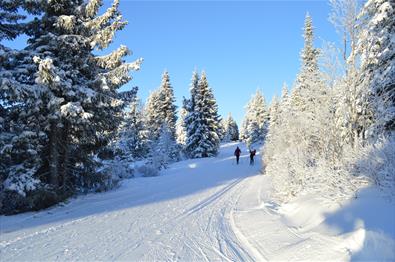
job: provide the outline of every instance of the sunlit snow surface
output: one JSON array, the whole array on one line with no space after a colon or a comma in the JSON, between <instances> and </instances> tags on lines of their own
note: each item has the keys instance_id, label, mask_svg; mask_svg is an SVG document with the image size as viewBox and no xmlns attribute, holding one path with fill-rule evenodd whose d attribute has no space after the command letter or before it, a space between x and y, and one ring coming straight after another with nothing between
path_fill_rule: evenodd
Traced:
<instances>
[{"instance_id":1,"label":"sunlit snow surface","mask_svg":"<svg viewBox=\"0 0 395 262\"><path fill-rule=\"evenodd\" d=\"M247 149L244 144L229 143L222 146L219 156L214 158L183 161L172 165L158 177L146 178L141 177L124 181L121 188L110 192L77 197L67 204L36 213L29 213L12 216L1 216L0 261L35 260L115 260L152 261L156 260L207 261L219 260L224 261L307 260L395 260L395 203L377 196L379 194L370 187L361 191L358 198L346 203L337 204L318 196L304 195L285 205L279 206L271 200L270 178L260 174L260 154L256 158L256 166L249 166ZM240 165L236 165L232 155L237 144L243 151Z\"/></svg>"}]
</instances>

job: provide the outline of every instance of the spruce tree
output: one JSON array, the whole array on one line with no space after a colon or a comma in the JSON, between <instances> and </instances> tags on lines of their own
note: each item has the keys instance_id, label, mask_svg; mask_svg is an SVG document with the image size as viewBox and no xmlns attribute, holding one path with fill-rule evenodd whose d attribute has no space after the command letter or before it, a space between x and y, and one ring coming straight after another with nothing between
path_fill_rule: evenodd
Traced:
<instances>
[{"instance_id":1,"label":"spruce tree","mask_svg":"<svg viewBox=\"0 0 395 262\"><path fill-rule=\"evenodd\" d=\"M130 160L141 159L148 155L148 131L145 126L144 121L142 109L140 102L136 97L131 102L129 106L129 111L125 112L125 118L121 127L120 128L120 133L118 137L118 141L117 146L121 151L122 156Z\"/></svg>"},{"instance_id":2,"label":"spruce tree","mask_svg":"<svg viewBox=\"0 0 395 262\"><path fill-rule=\"evenodd\" d=\"M362 31L360 31L358 47L358 52L361 56L361 73L359 78L360 88L364 88L369 90L372 96L369 100L373 108L374 128L375 136L381 133L395 131L395 43L394 39L395 31L395 3L391 0L369 0L363 8L360 15Z\"/></svg>"},{"instance_id":3,"label":"spruce tree","mask_svg":"<svg viewBox=\"0 0 395 262\"><path fill-rule=\"evenodd\" d=\"M269 117L268 112L266 106L265 99L261 91L258 89L255 94L248 103L246 107L246 112L243 124L242 139L247 142L248 147L249 146L254 143L264 142L265 137L267 132L267 128Z\"/></svg>"},{"instance_id":4,"label":"spruce tree","mask_svg":"<svg viewBox=\"0 0 395 262\"><path fill-rule=\"evenodd\" d=\"M307 111L311 112L315 105L312 103L316 103L316 98L325 93L324 84L321 78L321 74L319 69L318 64L319 49L314 47L314 30L312 22L312 19L308 13L307 13L305 18L304 31L303 35L304 39L304 46L301 52L301 69L297 77L292 97L291 102L294 108L300 111Z\"/></svg>"},{"instance_id":5,"label":"spruce tree","mask_svg":"<svg viewBox=\"0 0 395 262\"><path fill-rule=\"evenodd\" d=\"M18 36L22 32L23 28L19 22L21 20L27 18L23 15L17 13L18 9L22 5L22 1L12 1L0 0L0 40L6 39L11 40Z\"/></svg>"},{"instance_id":6,"label":"spruce tree","mask_svg":"<svg viewBox=\"0 0 395 262\"><path fill-rule=\"evenodd\" d=\"M145 112L146 112L147 122L148 128L152 134L150 136L152 141L158 140L160 133L160 128L165 124L170 131L174 138L176 133L175 129L177 119L175 101L174 93L173 88L171 85L169 75L167 71L165 71L162 76L161 84L159 88L153 92L151 94L147 100Z\"/></svg>"},{"instance_id":7,"label":"spruce tree","mask_svg":"<svg viewBox=\"0 0 395 262\"><path fill-rule=\"evenodd\" d=\"M216 101L207 80L205 72L203 72L197 86L193 85L195 84L196 74L194 74L191 91L190 110L187 117L187 132L186 153L192 158L198 158L215 156L217 154L220 140L218 135L220 122L220 118L218 114Z\"/></svg>"},{"instance_id":8,"label":"spruce tree","mask_svg":"<svg viewBox=\"0 0 395 262\"><path fill-rule=\"evenodd\" d=\"M185 145L186 141L186 125L185 120L188 113L188 100L185 98L183 98L183 105L180 109L179 113L179 117L176 124L176 131L177 143L183 146Z\"/></svg>"},{"instance_id":9,"label":"spruce tree","mask_svg":"<svg viewBox=\"0 0 395 262\"><path fill-rule=\"evenodd\" d=\"M175 136L175 127L177 119L177 111L176 113L177 108L175 104L175 98L173 88L171 85L169 75L167 71L163 72L162 81L160 88L160 99L159 97L160 105L159 109L163 116L162 116L164 122L170 130L173 136Z\"/></svg>"},{"instance_id":10,"label":"spruce tree","mask_svg":"<svg viewBox=\"0 0 395 262\"><path fill-rule=\"evenodd\" d=\"M165 122L160 129L160 133L158 138L154 144L152 144L152 160L154 168L158 169L167 168L168 164L180 160L180 149L176 142L173 134L170 128L168 128Z\"/></svg>"},{"instance_id":11,"label":"spruce tree","mask_svg":"<svg viewBox=\"0 0 395 262\"><path fill-rule=\"evenodd\" d=\"M4 68L0 74L1 81L2 99L11 106L9 110L14 116L13 125L20 127L20 133L8 146L8 156L21 149L18 143L19 137L27 132L37 139L30 139L31 143L40 143L36 147L35 158L38 163L29 172L44 185L49 185L50 191L57 192L62 196L70 194L78 186L92 186L83 173L95 176L95 160L91 157L110 142L122 118L122 112L125 105L117 90L131 79L129 71L139 69L141 59L131 63L124 62L124 57L131 53L125 45L107 55L98 56L93 53L94 49L104 50L112 42L115 32L122 29L126 24L118 10L119 1L115 0L112 6L101 15L97 14L101 5L101 0L79 1L40 1L42 16L38 19L40 26L30 27L29 45L18 53L17 59L10 60L3 64ZM6 175L8 180L15 180L14 166L19 164L17 159L12 157L14 163L10 164ZM28 162L33 158L29 155L24 163ZM7 188L12 190L12 184Z\"/></svg>"},{"instance_id":12,"label":"spruce tree","mask_svg":"<svg viewBox=\"0 0 395 262\"><path fill-rule=\"evenodd\" d=\"M223 141L227 142L232 141L238 141L239 139L239 132L237 124L230 113L229 113L228 117L223 121L224 131L224 136Z\"/></svg>"},{"instance_id":13,"label":"spruce tree","mask_svg":"<svg viewBox=\"0 0 395 262\"><path fill-rule=\"evenodd\" d=\"M145 121L146 127L147 125L147 130L149 130L149 139L151 142L156 140L159 136L160 132L160 129L163 123L162 112L157 108L160 108L160 94L159 89L157 89L150 93L150 94L147 99L144 110Z\"/></svg>"}]
</instances>

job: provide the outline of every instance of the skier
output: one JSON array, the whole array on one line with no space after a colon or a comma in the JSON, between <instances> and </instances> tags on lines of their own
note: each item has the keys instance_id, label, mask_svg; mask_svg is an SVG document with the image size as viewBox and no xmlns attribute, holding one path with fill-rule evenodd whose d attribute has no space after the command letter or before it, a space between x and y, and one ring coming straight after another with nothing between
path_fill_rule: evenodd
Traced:
<instances>
[{"instance_id":1,"label":"skier","mask_svg":"<svg viewBox=\"0 0 395 262\"><path fill-rule=\"evenodd\" d=\"M239 160L241 152L240 147L239 149L238 145L234 153L234 154L236 157L237 166L239 164Z\"/></svg>"},{"instance_id":2,"label":"skier","mask_svg":"<svg viewBox=\"0 0 395 262\"><path fill-rule=\"evenodd\" d=\"M256 153L256 152L255 148L254 150L250 150L250 165L254 165L254 157Z\"/></svg>"}]
</instances>

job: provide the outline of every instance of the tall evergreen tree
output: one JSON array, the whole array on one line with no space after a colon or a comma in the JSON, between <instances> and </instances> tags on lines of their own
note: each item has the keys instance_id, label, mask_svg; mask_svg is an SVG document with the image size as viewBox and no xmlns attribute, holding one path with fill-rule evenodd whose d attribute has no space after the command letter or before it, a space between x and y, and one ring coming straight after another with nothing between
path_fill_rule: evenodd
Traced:
<instances>
[{"instance_id":1,"label":"tall evergreen tree","mask_svg":"<svg viewBox=\"0 0 395 262\"><path fill-rule=\"evenodd\" d=\"M163 120L164 122L170 130L174 137L175 135L175 127L177 119L177 111L176 113L177 108L175 104L175 98L173 88L171 85L169 75L167 71L163 72L162 81L160 88L160 98L159 100L161 103L159 110L162 112L163 116Z\"/></svg>"},{"instance_id":2,"label":"tall evergreen tree","mask_svg":"<svg viewBox=\"0 0 395 262\"><path fill-rule=\"evenodd\" d=\"M144 113L145 123L149 132L149 140L152 141L156 140L159 136L160 132L160 129L163 123L162 112L157 108L160 108L160 90L158 89L153 91L152 91L148 97L146 102L145 104Z\"/></svg>"},{"instance_id":3,"label":"tall evergreen tree","mask_svg":"<svg viewBox=\"0 0 395 262\"><path fill-rule=\"evenodd\" d=\"M359 78L359 85L363 88L368 89L371 93L372 97L369 102L372 103L374 112L373 114L375 131L376 135L386 131L395 131L395 43L394 39L395 31L395 3L391 0L369 0L363 8L360 17L363 30L360 31L360 35L358 47L358 52L361 56L361 74Z\"/></svg>"},{"instance_id":4,"label":"tall evergreen tree","mask_svg":"<svg viewBox=\"0 0 395 262\"><path fill-rule=\"evenodd\" d=\"M185 145L187 137L186 130L186 125L185 120L188 113L188 100L184 98L183 99L183 105L180 110L179 113L179 117L176 124L176 131L177 143L183 146Z\"/></svg>"},{"instance_id":5,"label":"tall evergreen tree","mask_svg":"<svg viewBox=\"0 0 395 262\"><path fill-rule=\"evenodd\" d=\"M203 72L197 86L194 86L197 74L194 74L191 92L191 100L189 112L187 116L187 134L186 151L189 156L193 158L198 158L215 156L217 154L220 140L218 134L220 122L215 99L211 89L208 84L205 72Z\"/></svg>"},{"instance_id":6,"label":"tall evergreen tree","mask_svg":"<svg viewBox=\"0 0 395 262\"><path fill-rule=\"evenodd\" d=\"M266 106L265 99L261 91L258 89L255 94L248 103L246 107L246 114L243 123L242 139L247 142L248 146L252 145L251 144L264 141L267 131L269 115Z\"/></svg>"},{"instance_id":7,"label":"tall evergreen tree","mask_svg":"<svg viewBox=\"0 0 395 262\"><path fill-rule=\"evenodd\" d=\"M171 85L169 75L167 71L165 71L162 76L161 84L159 88L153 92L151 94L147 100L145 112L146 112L147 124L151 134L150 136L152 141L158 140L160 133L160 128L165 124L170 131L174 138L176 134L175 129L177 119L175 101L174 93L173 88Z\"/></svg>"},{"instance_id":8,"label":"tall evergreen tree","mask_svg":"<svg viewBox=\"0 0 395 262\"><path fill-rule=\"evenodd\" d=\"M15 166L25 165L31 159L16 158L12 155L22 149L18 144L22 134L29 134L38 139L30 139L30 143L40 143L35 153L38 164L27 168L34 179L39 179L42 184L50 186L51 191L66 195L73 191L76 185L86 186L87 182L81 174L85 172L94 175L95 163L92 156L105 146L112 138L121 120L124 104L117 91L124 84L131 80L130 71L139 69L141 60L126 64L123 58L131 52L124 45L106 56L98 56L92 52L96 49L104 50L111 43L116 31L123 29L127 22L123 21L118 9L119 1L115 0L112 6L101 15L97 14L101 5L101 0L79 1L60 1L40 1L42 16L38 19L40 26L31 27L29 45L19 53L17 59L9 60L2 64L3 68L0 73L2 99L14 116L13 126L18 126L20 133L11 139L12 143L8 144L6 156L11 156L6 173L7 188L12 191L15 184L9 181L18 181L18 177L13 170Z\"/></svg>"},{"instance_id":9,"label":"tall evergreen tree","mask_svg":"<svg viewBox=\"0 0 395 262\"><path fill-rule=\"evenodd\" d=\"M228 116L223 122L224 130L224 136L223 141L227 141L225 142L232 141L238 141L239 139L239 132L237 123L236 123L231 114L230 112Z\"/></svg>"},{"instance_id":10,"label":"tall evergreen tree","mask_svg":"<svg viewBox=\"0 0 395 262\"><path fill-rule=\"evenodd\" d=\"M118 143L117 147L121 150L121 154L125 157L131 160L140 159L147 156L149 148L148 147L148 131L145 126L141 103L136 97L131 102L129 106L129 111L125 112L125 118L123 123L120 129L120 133L118 139Z\"/></svg>"},{"instance_id":11,"label":"tall evergreen tree","mask_svg":"<svg viewBox=\"0 0 395 262\"><path fill-rule=\"evenodd\" d=\"M13 2L2 0L0 2L0 40L4 39L8 39L11 40L21 33L22 29L20 26L19 21L20 20L25 18L25 16L18 14L17 11L18 7L20 7L21 3L21 1L15 1Z\"/></svg>"},{"instance_id":12,"label":"tall evergreen tree","mask_svg":"<svg viewBox=\"0 0 395 262\"><path fill-rule=\"evenodd\" d=\"M154 144L152 144L152 160L154 168L158 169L167 168L168 164L169 164L180 159L180 149L176 142L171 130L168 128L165 122L160 129L160 133L158 138Z\"/></svg>"},{"instance_id":13,"label":"tall evergreen tree","mask_svg":"<svg viewBox=\"0 0 395 262\"><path fill-rule=\"evenodd\" d=\"M325 93L324 84L321 77L321 73L318 66L318 61L319 49L315 48L313 44L314 40L314 30L312 22L312 19L309 14L306 14L305 20L304 31L303 38L304 36L304 46L301 52L301 69L297 77L291 100L293 107L301 112L306 111L312 112L316 98Z\"/></svg>"}]
</instances>

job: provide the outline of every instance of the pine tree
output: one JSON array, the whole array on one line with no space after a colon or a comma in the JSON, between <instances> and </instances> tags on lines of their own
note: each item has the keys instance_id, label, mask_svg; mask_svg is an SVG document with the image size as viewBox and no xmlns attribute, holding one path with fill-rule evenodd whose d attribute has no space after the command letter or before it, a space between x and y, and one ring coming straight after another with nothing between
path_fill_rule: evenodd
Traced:
<instances>
[{"instance_id":1,"label":"pine tree","mask_svg":"<svg viewBox=\"0 0 395 262\"><path fill-rule=\"evenodd\" d=\"M141 60L126 64L123 58L131 52L124 45L106 56L99 56L92 54L95 49L103 50L112 42L115 32L122 29L126 24L118 10L119 1L115 1L102 15L97 15L102 2L98 0L91 0L87 3L80 1L42 1L40 5L42 16L38 19L40 26L31 27L29 44L25 49L19 52L17 60L7 61L0 73L2 96L6 104L12 105L9 109L15 116L13 125L19 126L22 134L27 132L37 138L30 143L41 141L37 147L39 151L35 153L39 162L30 173L44 184L50 185L51 190L65 196L73 191L76 185L87 186L86 177L81 173L88 173L94 176L96 163L91 157L110 142L122 118L124 104L116 90L132 79L128 71L138 70ZM10 154L21 149L17 143L18 139L12 139L13 144L8 144ZM15 174L11 169L20 163L14 162L7 171L7 178L12 180ZM20 162L27 163L31 156Z\"/></svg>"},{"instance_id":2,"label":"pine tree","mask_svg":"<svg viewBox=\"0 0 395 262\"><path fill-rule=\"evenodd\" d=\"M197 74L194 73L192 86L191 89L191 99L190 108L186 119L187 127L187 136L186 151L189 156L193 158L198 158L215 156L217 154L220 140L218 135L220 120L217 110L217 105L214 96L206 78L206 74L203 72L197 86L195 84Z\"/></svg>"}]
</instances>

